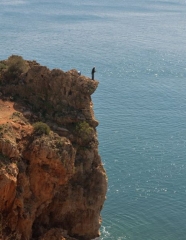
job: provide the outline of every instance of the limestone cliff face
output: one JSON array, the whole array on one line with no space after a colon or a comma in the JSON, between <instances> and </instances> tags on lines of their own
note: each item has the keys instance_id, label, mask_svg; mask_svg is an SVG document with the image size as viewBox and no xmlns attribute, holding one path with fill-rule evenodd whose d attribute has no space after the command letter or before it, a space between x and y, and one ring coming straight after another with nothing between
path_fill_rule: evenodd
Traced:
<instances>
[{"instance_id":1,"label":"limestone cliff face","mask_svg":"<svg viewBox=\"0 0 186 240\"><path fill-rule=\"evenodd\" d=\"M91 95L96 89L99 83L83 76L79 76L76 70L65 72L55 69L51 71L35 62L24 61L27 70L16 72L13 77L9 75L10 68L7 61L0 61L5 66L1 69L0 78L0 93L1 97L0 104L0 239L19 239L23 240L36 239L44 240L51 239L92 239L99 236L99 229L101 221L100 214L105 198L107 187L107 178L98 151L98 143L96 129L98 123L95 119L92 107ZM32 125L36 122L45 123L50 127L51 131L45 133L37 131Z\"/></svg>"}]
</instances>

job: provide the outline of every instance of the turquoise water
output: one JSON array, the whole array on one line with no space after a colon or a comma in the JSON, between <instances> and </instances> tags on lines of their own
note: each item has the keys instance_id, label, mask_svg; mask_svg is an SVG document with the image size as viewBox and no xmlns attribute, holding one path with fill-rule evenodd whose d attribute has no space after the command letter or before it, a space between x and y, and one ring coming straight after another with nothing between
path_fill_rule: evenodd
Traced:
<instances>
[{"instance_id":1,"label":"turquoise water","mask_svg":"<svg viewBox=\"0 0 186 240\"><path fill-rule=\"evenodd\" d=\"M100 123L98 131L100 145L99 150L109 178L109 184L106 202L102 214L103 221L101 231L101 239L126 240L186 240L186 230L186 90L186 1L182 0L93 0L87 1L83 0L73 1L56 0L52 1L46 0L0 0L0 56L2 60L13 54L20 54L26 59L34 59L51 68L60 68L67 70L74 68L81 70L82 74L90 76L91 68L95 65L97 70L95 77L100 81L100 85L93 97L95 114Z\"/></svg>"}]
</instances>

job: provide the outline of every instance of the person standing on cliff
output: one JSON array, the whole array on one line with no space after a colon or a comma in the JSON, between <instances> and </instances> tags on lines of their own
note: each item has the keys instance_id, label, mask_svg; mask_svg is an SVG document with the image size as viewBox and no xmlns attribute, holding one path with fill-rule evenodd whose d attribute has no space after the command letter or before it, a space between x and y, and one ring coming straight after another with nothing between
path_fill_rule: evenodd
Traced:
<instances>
[{"instance_id":1,"label":"person standing on cliff","mask_svg":"<svg viewBox=\"0 0 186 240\"><path fill-rule=\"evenodd\" d=\"M92 73L92 80L94 80L94 74L96 71L95 67L93 67L92 70L91 75Z\"/></svg>"}]
</instances>

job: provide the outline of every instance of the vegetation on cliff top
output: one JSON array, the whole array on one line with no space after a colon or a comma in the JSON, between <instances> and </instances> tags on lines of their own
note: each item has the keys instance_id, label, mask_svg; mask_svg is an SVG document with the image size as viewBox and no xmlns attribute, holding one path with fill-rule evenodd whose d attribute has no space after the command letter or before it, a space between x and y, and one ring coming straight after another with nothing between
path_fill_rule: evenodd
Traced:
<instances>
[{"instance_id":1,"label":"vegetation on cliff top","mask_svg":"<svg viewBox=\"0 0 186 240\"><path fill-rule=\"evenodd\" d=\"M0 72L4 73L3 74L4 79L7 81L14 79L17 79L20 75L20 74L25 72L27 71L29 67L27 61L24 60L21 56L13 55L12 55L5 61L1 61L0 64Z\"/></svg>"}]
</instances>

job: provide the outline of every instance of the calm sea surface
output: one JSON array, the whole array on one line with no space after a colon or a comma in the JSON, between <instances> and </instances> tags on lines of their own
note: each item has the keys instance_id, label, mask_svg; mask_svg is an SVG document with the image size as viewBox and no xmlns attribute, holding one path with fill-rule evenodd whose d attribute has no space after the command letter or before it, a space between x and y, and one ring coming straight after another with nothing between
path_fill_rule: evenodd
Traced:
<instances>
[{"instance_id":1,"label":"calm sea surface","mask_svg":"<svg viewBox=\"0 0 186 240\"><path fill-rule=\"evenodd\" d=\"M100 145L99 150L107 172L109 181L107 200L102 211L103 222L101 229L101 239L126 240L186 240L186 234L186 0L79 0L75 1L53 0L0 0L0 59L4 59L13 54L21 55L26 59L34 59L50 68L60 68L66 71L73 68L80 70L83 75L90 76L91 68L95 65L97 70L95 77L100 81L99 87L93 96L95 114L100 123L98 131Z\"/></svg>"}]
</instances>

